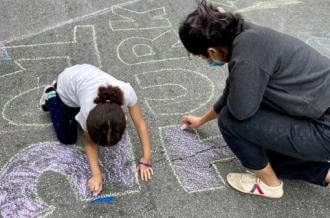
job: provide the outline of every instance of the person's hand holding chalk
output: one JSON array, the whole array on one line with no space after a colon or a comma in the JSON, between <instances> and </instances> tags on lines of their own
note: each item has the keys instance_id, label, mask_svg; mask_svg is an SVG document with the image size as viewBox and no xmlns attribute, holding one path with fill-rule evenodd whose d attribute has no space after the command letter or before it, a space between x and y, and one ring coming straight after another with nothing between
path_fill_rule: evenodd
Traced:
<instances>
[{"instance_id":1,"label":"person's hand holding chalk","mask_svg":"<svg viewBox=\"0 0 330 218\"><path fill-rule=\"evenodd\" d=\"M188 128L197 128L203 124L202 121L202 117L191 115L186 115L182 117L181 122L181 128L182 130Z\"/></svg>"},{"instance_id":2,"label":"person's hand holding chalk","mask_svg":"<svg viewBox=\"0 0 330 218\"><path fill-rule=\"evenodd\" d=\"M90 187L91 192L93 192L93 195L96 196L102 191L103 185L103 180L102 175L94 175L89 179L88 183L89 189Z\"/></svg>"}]
</instances>

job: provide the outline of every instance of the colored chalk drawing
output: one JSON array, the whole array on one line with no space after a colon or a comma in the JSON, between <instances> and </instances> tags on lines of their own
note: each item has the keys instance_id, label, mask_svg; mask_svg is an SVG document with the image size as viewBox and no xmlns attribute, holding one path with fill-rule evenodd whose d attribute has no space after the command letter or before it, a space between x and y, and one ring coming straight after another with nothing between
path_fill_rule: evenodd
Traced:
<instances>
[{"instance_id":1,"label":"colored chalk drawing","mask_svg":"<svg viewBox=\"0 0 330 218\"><path fill-rule=\"evenodd\" d=\"M56 142L43 142L45 143L34 144L21 151L8 161L8 163L1 169L0 176L0 209L2 217L34 217L51 214L56 208L45 203L37 194L37 187L38 179L45 171L53 171L64 175L70 183L78 198L83 201L89 201L92 197L91 193L88 189L87 182L90 175L90 171L87 159L85 153L79 147L72 145L63 145ZM99 152L100 156L100 162L105 182L105 186L121 185L126 187L126 191L109 193L102 193L106 196L111 195L119 196L140 192L140 187L137 176L134 156L132 151L132 147L129 138L126 134L117 146L108 148L100 148Z\"/></svg>"},{"instance_id":2,"label":"colored chalk drawing","mask_svg":"<svg viewBox=\"0 0 330 218\"><path fill-rule=\"evenodd\" d=\"M152 39L141 37L131 37L127 38L120 42L117 48L117 56L120 61L126 65L135 65L148 63L152 63L166 61L182 59L186 59L187 55L186 51L182 47L177 34L174 30L169 30ZM138 47L143 48L141 47L145 46L144 52L139 51Z\"/></svg>"},{"instance_id":3,"label":"colored chalk drawing","mask_svg":"<svg viewBox=\"0 0 330 218\"><path fill-rule=\"evenodd\" d=\"M3 60L11 60L11 58L6 49L4 45L0 42L0 61Z\"/></svg>"},{"instance_id":4,"label":"colored chalk drawing","mask_svg":"<svg viewBox=\"0 0 330 218\"><path fill-rule=\"evenodd\" d=\"M214 0L210 0L207 2L217 5L228 7L235 12L240 13L245 13L253 11L269 9L274 9L289 5L292 5L301 4L304 2L297 0L274 0L256 1L258 2L252 1L246 1L234 0L218 1ZM247 4L251 4L249 5L247 7Z\"/></svg>"},{"instance_id":5,"label":"colored chalk drawing","mask_svg":"<svg viewBox=\"0 0 330 218\"><path fill-rule=\"evenodd\" d=\"M233 155L220 136L215 136L201 140L198 134L195 130L186 130L182 131L177 125L172 126L160 127L160 136L166 157L179 183L186 192L190 193L221 189L225 187L225 183L215 164L219 162L223 162L234 159Z\"/></svg>"},{"instance_id":6,"label":"colored chalk drawing","mask_svg":"<svg viewBox=\"0 0 330 218\"><path fill-rule=\"evenodd\" d=\"M172 69L162 69L155 71L146 72L134 75L139 86L144 91L143 96L149 96L144 98L146 105L155 116L174 115L181 115L193 112L203 107L213 99L215 88L213 82L206 76L198 72L180 68ZM196 86L200 86L204 87L203 92L196 91Z\"/></svg>"}]
</instances>

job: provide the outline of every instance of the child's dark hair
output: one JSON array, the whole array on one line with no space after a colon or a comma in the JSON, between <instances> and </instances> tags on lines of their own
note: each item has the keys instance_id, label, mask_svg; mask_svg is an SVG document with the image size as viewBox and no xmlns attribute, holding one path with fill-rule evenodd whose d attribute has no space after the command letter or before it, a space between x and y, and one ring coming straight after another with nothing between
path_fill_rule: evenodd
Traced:
<instances>
[{"instance_id":1,"label":"child's dark hair","mask_svg":"<svg viewBox=\"0 0 330 218\"><path fill-rule=\"evenodd\" d=\"M229 12L221 12L213 5L209 4L204 0L202 0L198 5L197 9L188 15L184 21L181 24L179 28L179 35L181 40L187 51L195 55L202 55L208 57L207 49L210 47L221 47L231 48L234 39L242 30L242 25L244 21L240 14L233 14Z\"/></svg>"},{"instance_id":2,"label":"child's dark hair","mask_svg":"<svg viewBox=\"0 0 330 218\"><path fill-rule=\"evenodd\" d=\"M123 104L123 93L118 87L114 87L110 85L106 87L99 87L98 96L94 99L94 103L97 104L90 112L87 118L86 124L88 133L93 142L101 146L112 146L118 143L121 139L126 127L126 120L125 115L121 107Z\"/></svg>"}]
</instances>

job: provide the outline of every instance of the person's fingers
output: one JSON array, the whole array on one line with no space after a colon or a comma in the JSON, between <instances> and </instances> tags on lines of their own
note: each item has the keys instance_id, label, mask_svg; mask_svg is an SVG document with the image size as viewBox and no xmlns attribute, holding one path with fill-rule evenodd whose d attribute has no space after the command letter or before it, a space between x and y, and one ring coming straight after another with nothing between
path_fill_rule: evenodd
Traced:
<instances>
[{"instance_id":1,"label":"person's fingers","mask_svg":"<svg viewBox=\"0 0 330 218\"><path fill-rule=\"evenodd\" d=\"M144 176L143 169L140 169L140 175L142 180L144 181Z\"/></svg>"},{"instance_id":2,"label":"person's fingers","mask_svg":"<svg viewBox=\"0 0 330 218\"><path fill-rule=\"evenodd\" d=\"M186 115L181 118L181 123L188 123L189 118L190 117Z\"/></svg>"},{"instance_id":3,"label":"person's fingers","mask_svg":"<svg viewBox=\"0 0 330 218\"><path fill-rule=\"evenodd\" d=\"M148 168L147 171L147 177L149 181L151 178L150 170Z\"/></svg>"},{"instance_id":4,"label":"person's fingers","mask_svg":"<svg viewBox=\"0 0 330 218\"><path fill-rule=\"evenodd\" d=\"M149 168L149 169L151 173L152 176L154 173L152 168Z\"/></svg>"}]
</instances>

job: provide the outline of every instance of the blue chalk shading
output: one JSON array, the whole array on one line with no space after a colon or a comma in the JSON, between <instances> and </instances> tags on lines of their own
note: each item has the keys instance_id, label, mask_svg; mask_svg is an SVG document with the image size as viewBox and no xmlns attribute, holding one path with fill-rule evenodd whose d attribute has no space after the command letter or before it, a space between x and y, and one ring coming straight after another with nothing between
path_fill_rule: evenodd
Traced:
<instances>
[{"instance_id":1,"label":"blue chalk shading","mask_svg":"<svg viewBox=\"0 0 330 218\"><path fill-rule=\"evenodd\" d=\"M94 198L88 202L92 203L114 203L116 199L116 197L112 195L108 196L102 196Z\"/></svg>"},{"instance_id":2,"label":"blue chalk shading","mask_svg":"<svg viewBox=\"0 0 330 218\"><path fill-rule=\"evenodd\" d=\"M11 58L6 49L5 50L5 46L0 42L0 60L11 60Z\"/></svg>"}]
</instances>

